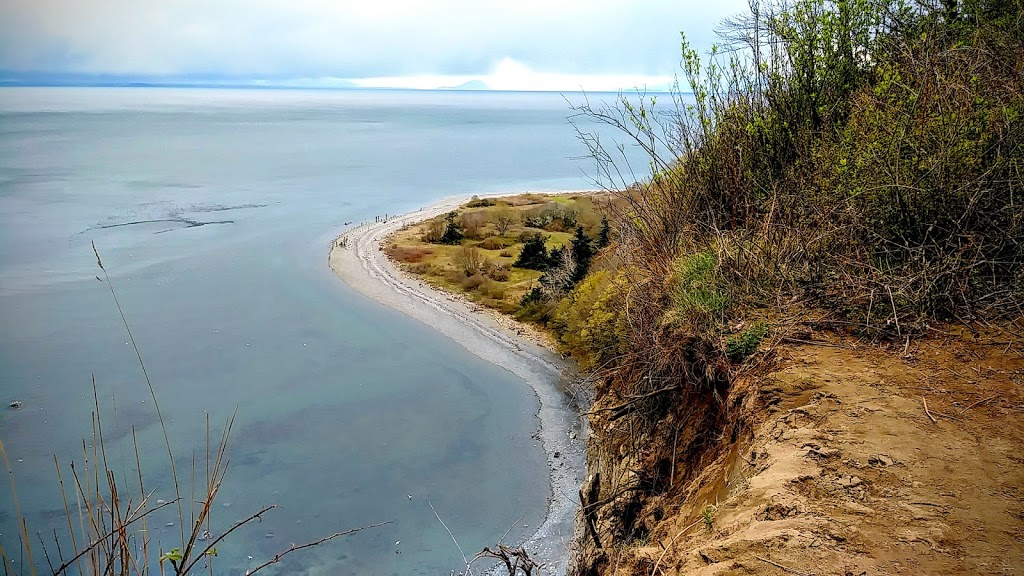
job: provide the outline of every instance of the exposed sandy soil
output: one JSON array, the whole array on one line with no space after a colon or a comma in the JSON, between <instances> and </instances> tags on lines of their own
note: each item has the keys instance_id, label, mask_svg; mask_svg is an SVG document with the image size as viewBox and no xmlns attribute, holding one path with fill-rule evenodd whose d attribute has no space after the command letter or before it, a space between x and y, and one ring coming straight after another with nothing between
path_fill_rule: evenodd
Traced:
<instances>
[{"instance_id":1,"label":"exposed sandy soil","mask_svg":"<svg viewBox=\"0 0 1024 576\"><path fill-rule=\"evenodd\" d=\"M643 542L634 542L611 557L604 574L708 575L713 574L843 574L1024 574L1024 347L1007 336L979 339L966 332L927 340L892 352L836 340L825 345L785 344L776 349L780 361L772 373L736 384L752 426L688 487L689 491L673 505L660 504L666 514ZM709 506L710 528L700 512Z\"/></svg>"}]
</instances>

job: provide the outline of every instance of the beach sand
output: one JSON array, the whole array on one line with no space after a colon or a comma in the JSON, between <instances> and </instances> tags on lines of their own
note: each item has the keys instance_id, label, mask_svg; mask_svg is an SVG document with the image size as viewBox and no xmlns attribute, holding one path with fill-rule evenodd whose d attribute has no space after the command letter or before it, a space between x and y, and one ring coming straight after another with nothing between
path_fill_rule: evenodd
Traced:
<instances>
[{"instance_id":1,"label":"beach sand","mask_svg":"<svg viewBox=\"0 0 1024 576\"><path fill-rule=\"evenodd\" d=\"M397 269L381 249L382 242L391 234L404 226L453 210L467 201L470 197L448 198L425 208L381 222L364 224L345 231L333 242L329 257L330 267L340 278L357 291L432 327L481 358L508 370L528 383L540 400L538 437L547 455L551 491L545 520L526 544L526 549L538 560L545 564L545 573L564 574L578 501L577 491L584 472L584 434L575 401L567 391L568 385L576 376L576 372L551 349L543 336L494 311L485 309L460 297L440 291Z\"/></svg>"}]
</instances>

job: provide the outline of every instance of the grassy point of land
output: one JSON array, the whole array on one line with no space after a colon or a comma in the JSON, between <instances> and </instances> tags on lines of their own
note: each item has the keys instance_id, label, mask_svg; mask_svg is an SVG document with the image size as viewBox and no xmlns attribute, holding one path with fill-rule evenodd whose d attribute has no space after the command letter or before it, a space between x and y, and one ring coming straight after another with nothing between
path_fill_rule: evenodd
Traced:
<instances>
[{"instance_id":1,"label":"grassy point of land","mask_svg":"<svg viewBox=\"0 0 1024 576\"><path fill-rule=\"evenodd\" d=\"M560 263L553 260L520 261L520 255L529 239L539 237L543 240L545 257L550 258L570 244L579 227L588 238L597 239L602 223L601 205L606 199L596 193L524 194L499 198L475 198L454 211L402 228L385 241L384 250L401 269L416 275L437 288L464 296L471 301L507 314L514 314L520 309L523 298L538 285L544 275Z\"/></svg>"}]
</instances>

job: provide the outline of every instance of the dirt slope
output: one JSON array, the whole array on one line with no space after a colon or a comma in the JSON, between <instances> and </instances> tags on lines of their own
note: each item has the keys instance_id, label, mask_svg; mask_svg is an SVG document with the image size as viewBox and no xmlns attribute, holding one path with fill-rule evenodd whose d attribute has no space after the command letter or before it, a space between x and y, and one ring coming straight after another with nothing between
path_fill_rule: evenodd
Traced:
<instances>
[{"instance_id":1,"label":"dirt slope","mask_svg":"<svg viewBox=\"0 0 1024 576\"><path fill-rule=\"evenodd\" d=\"M779 360L773 373L736 384L729 397L741 398L733 417L746 419L745 432L726 449L681 491L644 501L641 521L650 529L646 537L607 548L597 571L602 574L708 575L713 574L1024 574L1024 357L1021 345L989 338L983 343L968 334L957 334L887 351L836 341L824 345L786 344L776 350Z\"/></svg>"}]
</instances>

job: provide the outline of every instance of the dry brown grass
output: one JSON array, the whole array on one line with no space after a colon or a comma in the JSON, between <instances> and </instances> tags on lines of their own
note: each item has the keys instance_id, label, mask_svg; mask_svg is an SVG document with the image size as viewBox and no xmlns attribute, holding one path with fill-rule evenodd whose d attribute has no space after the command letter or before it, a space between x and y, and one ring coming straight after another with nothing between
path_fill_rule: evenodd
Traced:
<instances>
[{"instance_id":1,"label":"dry brown grass","mask_svg":"<svg viewBox=\"0 0 1024 576\"><path fill-rule=\"evenodd\" d=\"M385 253L391 258L399 262L414 263L422 262L424 258L433 253L432 249L418 246L401 246L392 242L385 249Z\"/></svg>"}]
</instances>

